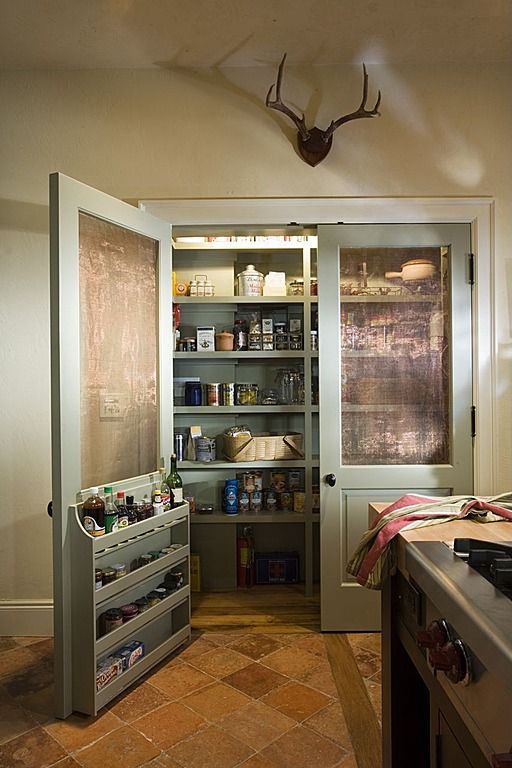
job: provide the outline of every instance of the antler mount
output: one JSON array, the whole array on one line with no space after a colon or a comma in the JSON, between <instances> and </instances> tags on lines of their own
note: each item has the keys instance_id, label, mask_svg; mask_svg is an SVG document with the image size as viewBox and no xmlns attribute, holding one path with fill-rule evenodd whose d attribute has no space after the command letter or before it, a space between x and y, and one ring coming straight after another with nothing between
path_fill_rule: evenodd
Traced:
<instances>
[{"instance_id":1,"label":"antler mount","mask_svg":"<svg viewBox=\"0 0 512 768\"><path fill-rule=\"evenodd\" d=\"M297 137L299 153L303 160L311 166L315 166L326 157L332 145L332 137L337 128L347 122L357 119L374 117L380 115L378 110L381 99L380 89L374 108L370 110L366 109L366 104L368 92L368 76L364 62L363 64L363 92L361 104L358 109L353 112L346 114L331 122L327 129L323 130L315 126L308 129L305 122L305 115L299 116L281 100L281 85L285 61L287 56L285 52L279 66L276 83L271 85L266 98L266 106L281 112L291 119L298 129ZM271 100L271 95L275 86L275 99Z\"/></svg>"}]
</instances>

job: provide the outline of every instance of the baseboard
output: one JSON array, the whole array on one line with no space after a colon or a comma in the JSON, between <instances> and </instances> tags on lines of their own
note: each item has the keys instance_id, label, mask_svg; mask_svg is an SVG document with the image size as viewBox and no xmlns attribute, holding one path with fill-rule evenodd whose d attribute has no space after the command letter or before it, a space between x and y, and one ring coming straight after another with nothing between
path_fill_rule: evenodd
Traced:
<instances>
[{"instance_id":1,"label":"baseboard","mask_svg":"<svg viewBox=\"0 0 512 768\"><path fill-rule=\"evenodd\" d=\"M53 636L53 600L0 600L0 636Z\"/></svg>"}]
</instances>

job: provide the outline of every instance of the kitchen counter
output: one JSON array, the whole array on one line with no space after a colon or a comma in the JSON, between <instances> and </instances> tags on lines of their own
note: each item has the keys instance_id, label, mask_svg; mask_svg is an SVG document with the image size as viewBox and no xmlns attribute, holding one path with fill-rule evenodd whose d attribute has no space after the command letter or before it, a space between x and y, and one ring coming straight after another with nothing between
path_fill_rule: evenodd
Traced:
<instances>
[{"instance_id":1,"label":"kitchen counter","mask_svg":"<svg viewBox=\"0 0 512 768\"><path fill-rule=\"evenodd\" d=\"M468 519L463 519L454 521L402 531L396 538L398 568L406 577L405 555L407 543L415 541L451 541L455 538L470 538L482 540L512 542L512 522L502 522L481 523ZM389 504L383 503L371 503L369 507L369 526L373 523L377 514L381 512Z\"/></svg>"}]
</instances>

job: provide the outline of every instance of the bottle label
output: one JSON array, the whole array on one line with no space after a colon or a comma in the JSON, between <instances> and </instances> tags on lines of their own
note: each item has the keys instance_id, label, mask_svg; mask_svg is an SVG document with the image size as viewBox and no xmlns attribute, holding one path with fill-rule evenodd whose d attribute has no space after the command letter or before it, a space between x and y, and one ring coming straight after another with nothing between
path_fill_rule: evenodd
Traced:
<instances>
[{"instance_id":1,"label":"bottle label","mask_svg":"<svg viewBox=\"0 0 512 768\"><path fill-rule=\"evenodd\" d=\"M173 490L174 500L174 504L177 505L183 503L183 489L184 488L180 487L178 488L174 488Z\"/></svg>"},{"instance_id":2,"label":"bottle label","mask_svg":"<svg viewBox=\"0 0 512 768\"><path fill-rule=\"evenodd\" d=\"M105 532L107 533L116 532L118 529L118 517L117 513L112 514L106 513L105 516Z\"/></svg>"},{"instance_id":3,"label":"bottle label","mask_svg":"<svg viewBox=\"0 0 512 768\"><path fill-rule=\"evenodd\" d=\"M118 528L121 528L128 527L128 518L127 514L123 514L118 516Z\"/></svg>"},{"instance_id":4,"label":"bottle label","mask_svg":"<svg viewBox=\"0 0 512 768\"><path fill-rule=\"evenodd\" d=\"M86 515L83 522L84 529L92 536L99 536L105 534L105 527L100 527L97 522L92 516Z\"/></svg>"}]
</instances>

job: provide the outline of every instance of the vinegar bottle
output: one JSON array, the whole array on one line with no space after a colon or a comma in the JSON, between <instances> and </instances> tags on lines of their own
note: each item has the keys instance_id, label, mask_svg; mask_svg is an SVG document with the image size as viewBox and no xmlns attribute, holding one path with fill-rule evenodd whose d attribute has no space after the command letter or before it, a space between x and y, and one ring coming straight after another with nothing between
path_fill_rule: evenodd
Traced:
<instances>
[{"instance_id":1,"label":"vinegar bottle","mask_svg":"<svg viewBox=\"0 0 512 768\"><path fill-rule=\"evenodd\" d=\"M99 488L94 486L91 490L91 496L84 501L82 506L83 518L83 524L86 531L93 536L105 535L105 504L103 500L99 495Z\"/></svg>"},{"instance_id":2,"label":"vinegar bottle","mask_svg":"<svg viewBox=\"0 0 512 768\"><path fill-rule=\"evenodd\" d=\"M166 481L171 493L174 497L172 504L173 507L183 503L183 485L181 477L177 470L177 462L176 455L172 454L170 458L170 470L168 475Z\"/></svg>"}]
</instances>

